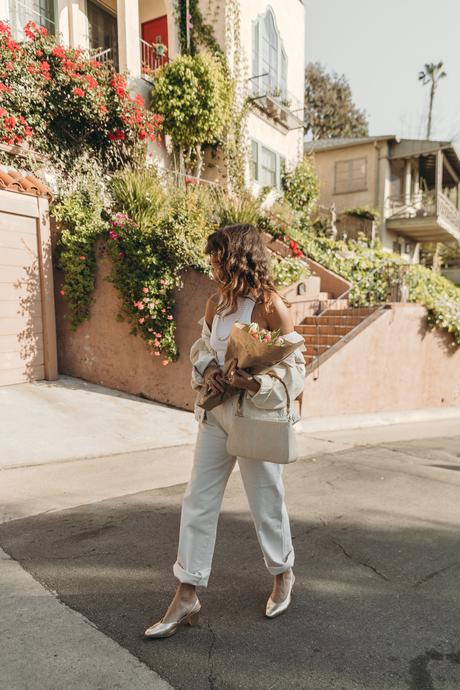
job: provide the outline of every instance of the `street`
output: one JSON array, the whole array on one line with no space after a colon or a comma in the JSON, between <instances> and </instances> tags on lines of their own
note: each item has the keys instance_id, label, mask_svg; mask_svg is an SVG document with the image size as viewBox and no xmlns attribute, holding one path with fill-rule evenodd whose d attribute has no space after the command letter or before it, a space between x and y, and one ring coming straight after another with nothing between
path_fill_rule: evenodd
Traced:
<instances>
[{"instance_id":1,"label":"street","mask_svg":"<svg viewBox=\"0 0 460 690\"><path fill-rule=\"evenodd\" d=\"M219 524L213 571L208 589L197 591L203 606L198 627L182 627L174 637L157 641L143 640L143 629L163 614L176 587L171 568L175 557L184 479L158 486L144 478L145 491L117 488L109 459L92 460L112 476L109 496L102 501L92 473L82 500L86 461L25 468L2 470L10 491L15 477L19 477L16 506L10 503L8 516L0 527L0 545L6 555L0 560L2 621L1 688L5 690L79 688L159 688L231 690L241 689L304 690L457 690L460 686L459 502L460 490L460 437L458 419L396 426L314 434L310 444L320 443L320 452L308 451L308 435L301 435L306 457L284 469L287 502L296 552L296 581L291 608L280 618L270 621L262 615L272 582L264 566L238 472L231 474ZM66 466L74 478L80 469L80 504L49 498L39 513L24 517L28 494L36 511L36 496L44 491L52 472L64 474ZM150 464L153 478L155 466L190 456L192 446L165 448ZM150 461L144 451L133 455L128 471L134 477ZM98 481L105 483L101 468Z\"/></svg>"}]
</instances>

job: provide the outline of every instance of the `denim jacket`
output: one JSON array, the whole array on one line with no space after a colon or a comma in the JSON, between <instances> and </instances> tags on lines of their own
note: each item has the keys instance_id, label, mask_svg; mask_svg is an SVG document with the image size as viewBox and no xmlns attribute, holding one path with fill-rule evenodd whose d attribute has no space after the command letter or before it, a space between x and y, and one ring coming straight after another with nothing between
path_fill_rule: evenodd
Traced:
<instances>
[{"instance_id":1,"label":"denim jacket","mask_svg":"<svg viewBox=\"0 0 460 690\"><path fill-rule=\"evenodd\" d=\"M286 394L283 384L277 379L267 374L254 375L254 379L260 383L260 388L256 393L246 392L243 401L243 415L251 417L278 417L286 414ZM302 345L281 362L271 367L272 371L283 380L288 390L292 403L303 390L306 370L303 353L305 349L304 340L301 335L294 331L282 337L290 342L302 342ZM201 336L191 345L190 358L192 365L192 373L191 384L193 389L199 391L204 383L203 374L206 368L213 360L218 363L217 354L210 345L210 337L211 333L204 316L198 322L202 327ZM198 406L196 399L194 408L195 418L199 421L203 421L206 411ZM292 405L291 416L293 422L298 421L299 417Z\"/></svg>"}]
</instances>

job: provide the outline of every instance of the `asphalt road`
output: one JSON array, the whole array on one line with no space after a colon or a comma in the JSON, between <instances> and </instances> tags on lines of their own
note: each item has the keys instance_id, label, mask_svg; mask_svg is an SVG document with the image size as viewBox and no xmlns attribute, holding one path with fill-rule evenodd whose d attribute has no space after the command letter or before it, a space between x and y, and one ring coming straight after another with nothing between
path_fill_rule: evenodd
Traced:
<instances>
[{"instance_id":1,"label":"asphalt road","mask_svg":"<svg viewBox=\"0 0 460 690\"><path fill-rule=\"evenodd\" d=\"M292 605L286 614L274 620L264 619L264 606L271 587L249 515L239 473L231 476L219 525L213 570L208 589L198 591L203 605L200 624L165 640L145 641L141 635L147 624L161 616L176 586L171 571L176 552L182 484L0 524L0 546L63 602L88 618L94 625L167 680L174 688L188 690L456 690L460 689L460 436L368 445L302 460L285 469L286 492L296 552L296 582ZM46 628L36 632L46 636Z\"/></svg>"}]
</instances>

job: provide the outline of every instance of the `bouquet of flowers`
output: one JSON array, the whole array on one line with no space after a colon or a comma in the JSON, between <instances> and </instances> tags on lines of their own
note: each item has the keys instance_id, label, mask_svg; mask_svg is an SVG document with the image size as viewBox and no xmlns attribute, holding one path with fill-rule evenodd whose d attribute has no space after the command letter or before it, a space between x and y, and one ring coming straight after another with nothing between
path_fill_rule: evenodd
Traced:
<instances>
[{"instance_id":1,"label":"bouquet of flowers","mask_svg":"<svg viewBox=\"0 0 460 690\"><path fill-rule=\"evenodd\" d=\"M233 326L229 337L223 370L224 380L224 392L216 393L211 390L203 390L198 403L203 409L210 410L232 397L240 393L241 389L234 386L227 382L228 376L235 368L243 369L251 375L264 374L281 361L286 358L303 344L302 342L291 342L285 337L281 336L279 330L273 331L262 329L255 322L248 324L236 322Z\"/></svg>"}]
</instances>

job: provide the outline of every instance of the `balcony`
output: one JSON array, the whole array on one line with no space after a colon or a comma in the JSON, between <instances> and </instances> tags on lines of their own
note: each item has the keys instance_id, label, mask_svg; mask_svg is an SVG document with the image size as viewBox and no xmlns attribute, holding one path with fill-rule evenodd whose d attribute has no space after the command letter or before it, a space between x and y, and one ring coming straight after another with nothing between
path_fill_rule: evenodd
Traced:
<instances>
[{"instance_id":1,"label":"balcony","mask_svg":"<svg viewBox=\"0 0 460 690\"><path fill-rule=\"evenodd\" d=\"M271 85L270 80L264 79L265 75L252 78L252 94L251 101L271 118L289 130L304 128L304 104L286 89Z\"/></svg>"},{"instance_id":2,"label":"balcony","mask_svg":"<svg viewBox=\"0 0 460 690\"><path fill-rule=\"evenodd\" d=\"M443 242L455 240L460 241L460 212L447 196L441 192L429 191L414 194L388 198L386 206L386 226L388 230L396 231L417 242Z\"/></svg>"},{"instance_id":3,"label":"balcony","mask_svg":"<svg viewBox=\"0 0 460 690\"><path fill-rule=\"evenodd\" d=\"M161 43L150 43L141 38L140 39L141 67L141 76L150 81L153 79L156 70L166 64L168 61L167 49L165 45Z\"/></svg>"}]
</instances>

